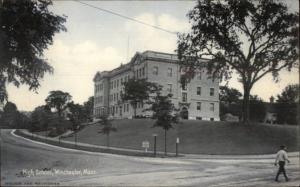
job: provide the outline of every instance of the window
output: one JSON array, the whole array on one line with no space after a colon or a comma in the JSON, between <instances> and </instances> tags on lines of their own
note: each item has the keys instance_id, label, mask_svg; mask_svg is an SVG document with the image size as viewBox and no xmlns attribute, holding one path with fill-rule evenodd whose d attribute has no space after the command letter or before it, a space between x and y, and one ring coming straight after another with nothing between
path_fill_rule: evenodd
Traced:
<instances>
[{"instance_id":1,"label":"window","mask_svg":"<svg viewBox=\"0 0 300 187\"><path fill-rule=\"evenodd\" d=\"M116 88L116 79L114 82L114 88Z\"/></svg>"},{"instance_id":2,"label":"window","mask_svg":"<svg viewBox=\"0 0 300 187\"><path fill-rule=\"evenodd\" d=\"M119 80L117 80L117 87L119 87Z\"/></svg>"},{"instance_id":3,"label":"window","mask_svg":"<svg viewBox=\"0 0 300 187\"><path fill-rule=\"evenodd\" d=\"M187 102L187 93L182 93L182 102Z\"/></svg>"},{"instance_id":4,"label":"window","mask_svg":"<svg viewBox=\"0 0 300 187\"><path fill-rule=\"evenodd\" d=\"M167 73L168 77L172 77L172 68L168 68L168 69Z\"/></svg>"},{"instance_id":5,"label":"window","mask_svg":"<svg viewBox=\"0 0 300 187\"><path fill-rule=\"evenodd\" d=\"M214 111L214 103L210 103L210 111Z\"/></svg>"},{"instance_id":6,"label":"window","mask_svg":"<svg viewBox=\"0 0 300 187\"><path fill-rule=\"evenodd\" d=\"M100 96L100 103L104 102L103 101L103 96Z\"/></svg>"},{"instance_id":7,"label":"window","mask_svg":"<svg viewBox=\"0 0 300 187\"><path fill-rule=\"evenodd\" d=\"M167 87L167 91L170 93L172 93L172 84L168 84Z\"/></svg>"},{"instance_id":8,"label":"window","mask_svg":"<svg viewBox=\"0 0 300 187\"><path fill-rule=\"evenodd\" d=\"M129 110L129 104L127 104L127 108L126 106L127 109L127 113Z\"/></svg>"},{"instance_id":9,"label":"window","mask_svg":"<svg viewBox=\"0 0 300 187\"><path fill-rule=\"evenodd\" d=\"M119 99L119 95L120 94L116 93L116 98L117 102Z\"/></svg>"},{"instance_id":10,"label":"window","mask_svg":"<svg viewBox=\"0 0 300 187\"><path fill-rule=\"evenodd\" d=\"M116 98L116 94L113 94L113 98L115 99L113 99L115 102Z\"/></svg>"},{"instance_id":11,"label":"window","mask_svg":"<svg viewBox=\"0 0 300 187\"><path fill-rule=\"evenodd\" d=\"M197 102L197 110L201 110L201 102Z\"/></svg>"},{"instance_id":12,"label":"window","mask_svg":"<svg viewBox=\"0 0 300 187\"><path fill-rule=\"evenodd\" d=\"M123 83L123 78L121 78L121 85L123 85L124 81Z\"/></svg>"},{"instance_id":13,"label":"window","mask_svg":"<svg viewBox=\"0 0 300 187\"><path fill-rule=\"evenodd\" d=\"M197 80L201 80L202 79L202 75L201 72L198 72L197 75Z\"/></svg>"},{"instance_id":14,"label":"window","mask_svg":"<svg viewBox=\"0 0 300 187\"><path fill-rule=\"evenodd\" d=\"M210 88L210 96L214 96L214 88Z\"/></svg>"},{"instance_id":15,"label":"window","mask_svg":"<svg viewBox=\"0 0 300 187\"><path fill-rule=\"evenodd\" d=\"M142 76L145 76L145 67L143 67L142 70Z\"/></svg>"},{"instance_id":16,"label":"window","mask_svg":"<svg viewBox=\"0 0 300 187\"><path fill-rule=\"evenodd\" d=\"M125 104L123 104L123 112L125 112L125 108L126 110Z\"/></svg>"},{"instance_id":17,"label":"window","mask_svg":"<svg viewBox=\"0 0 300 187\"><path fill-rule=\"evenodd\" d=\"M182 90L186 90L185 91L187 90L187 85L188 84L184 83L182 85Z\"/></svg>"},{"instance_id":18,"label":"window","mask_svg":"<svg viewBox=\"0 0 300 187\"><path fill-rule=\"evenodd\" d=\"M141 71L143 70L139 69L139 77L143 76L142 75L142 72Z\"/></svg>"},{"instance_id":19,"label":"window","mask_svg":"<svg viewBox=\"0 0 300 187\"><path fill-rule=\"evenodd\" d=\"M197 87L197 95L201 95L201 87Z\"/></svg>"},{"instance_id":20,"label":"window","mask_svg":"<svg viewBox=\"0 0 300 187\"><path fill-rule=\"evenodd\" d=\"M158 68L159 67L155 66L153 68L153 75L158 75Z\"/></svg>"}]
</instances>

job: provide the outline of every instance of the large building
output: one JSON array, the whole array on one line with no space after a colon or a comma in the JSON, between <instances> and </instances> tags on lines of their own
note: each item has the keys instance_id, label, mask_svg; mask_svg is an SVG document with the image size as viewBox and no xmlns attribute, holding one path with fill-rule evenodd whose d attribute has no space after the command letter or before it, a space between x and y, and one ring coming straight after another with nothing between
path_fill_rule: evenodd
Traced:
<instances>
[{"instance_id":1,"label":"large building","mask_svg":"<svg viewBox=\"0 0 300 187\"><path fill-rule=\"evenodd\" d=\"M124 87L123 83L127 81L131 78L145 79L149 82L159 83L163 88L162 94L172 93L172 101L176 108L180 109L181 118L191 119L219 121L219 81L211 78L207 74L205 70L198 71L195 76L186 86L182 86L180 82L181 73L177 55L151 51L146 51L142 53L137 52L131 60L130 62L115 69L110 71L97 72L94 78L94 119L98 118L105 113L114 118L132 118L134 112L132 106L127 102L122 102L121 97L122 91ZM151 112L143 110L148 106L140 102L137 106L136 114L140 116L151 116Z\"/></svg>"}]
</instances>

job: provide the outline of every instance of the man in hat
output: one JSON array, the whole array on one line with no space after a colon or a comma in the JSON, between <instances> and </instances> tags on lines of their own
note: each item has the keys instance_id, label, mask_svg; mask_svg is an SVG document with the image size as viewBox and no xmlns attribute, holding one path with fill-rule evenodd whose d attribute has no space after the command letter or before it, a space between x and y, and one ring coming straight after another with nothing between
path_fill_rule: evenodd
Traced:
<instances>
[{"instance_id":1,"label":"man in hat","mask_svg":"<svg viewBox=\"0 0 300 187\"><path fill-rule=\"evenodd\" d=\"M286 181L288 181L289 180L286 174L285 170L285 166L286 160L289 164L290 163L286 150L286 146L282 145L281 144L280 149L277 153L274 165L277 166L277 162L279 164L279 168L276 176L275 181L278 181L278 178L281 173L283 173L284 176Z\"/></svg>"}]
</instances>

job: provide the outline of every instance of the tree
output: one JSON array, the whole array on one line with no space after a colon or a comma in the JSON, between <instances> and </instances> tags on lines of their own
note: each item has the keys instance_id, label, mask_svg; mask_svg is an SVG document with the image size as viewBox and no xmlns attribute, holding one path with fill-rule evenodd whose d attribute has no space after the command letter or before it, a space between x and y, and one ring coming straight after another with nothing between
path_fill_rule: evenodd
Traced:
<instances>
[{"instance_id":1,"label":"tree","mask_svg":"<svg viewBox=\"0 0 300 187\"><path fill-rule=\"evenodd\" d=\"M220 103L220 115L222 119L223 117L223 116L229 113L236 116L241 116L240 109L241 111L240 102L241 104L240 100L242 96L242 95L237 89L228 87L229 86L220 86L220 91L219 95Z\"/></svg>"},{"instance_id":2,"label":"tree","mask_svg":"<svg viewBox=\"0 0 300 187\"><path fill-rule=\"evenodd\" d=\"M220 101L226 103L230 104L234 103L238 103L240 99L242 96L242 95L238 90L234 88L230 88L226 86L220 86L220 93L219 97Z\"/></svg>"},{"instance_id":3,"label":"tree","mask_svg":"<svg viewBox=\"0 0 300 187\"><path fill-rule=\"evenodd\" d=\"M77 142L77 132L80 126L80 124L86 120L86 116L84 112L84 107L82 105L78 104L74 104L74 102L72 102L68 104L68 106L69 112L67 116L68 116L69 120L72 124L72 130L74 131L75 139L75 145Z\"/></svg>"},{"instance_id":4,"label":"tree","mask_svg":"<svg viewBox=\"0 0 300 187\"><path fill-rule=\"evenodd\" d=\"M199 0L197 4L188 14L188 16L192 25L190 34L179 34L178 47L178 56L189 80L194 76L194 72L198 69L207 68L208 72L215 78L226 79L228 80L233 72L239 76L239 80L243 86L243 122L249 121L249 101L251 89L256 82L266 75L271 73L275 81L278 80L279 72L283 69L291 70L294 67L299 66L298 33L299 28L298 13L290 13L287 7L284 3L273 0L262 0L258 1L244 0L227 0L221 1ZM206 60L201 59L205 56Z\"/></svg>"},{"instance_id":5,"label":"tree","mask_svg":"<svg viewBox=\"0 0 300 187\"><path fill-rule=\"evenodd\" d=\"M150 94L154 93L158 90L162 88L158 86L158 85L154 83L148 82L144 79L129 79L128 81L124 83L124 92L121 96L122 100L125 101L129 101L134 110L134 117L136 117L136 111L137 105L138 103L142 103L145 101L149 100Z\"/></svg>"},{"instance_id":6,"label":"tree","mask_svg":"<svg viewBox=\"0 0 300 187\"><path fill-rule=\"evenodd\" d=\"M48 96L45 100L48 107L51 108L55 109L57 113L60 118L62 117L62 111L67 107L69 103L71 103L72 96L69 93L58 90L54 91L50 91L49 95Z\"/></svg>"},{"instance_id":7,"label":"tree","mask_svg":"<svg viewBox=\"0 0 300 187\"><path fill-rule=\"evenodd\" d=\"M54 117L51 112L49 107L45 105L43 105L35 108L31 115L31 131L43 131L41 130L47 131L49 126L50 126L51 122L51 121Z\"/></svg>"},{"instance_id":8,"label":"tree","mask_svg":"<svg viewBox=\"0 0 300 187\"><path fill-rule=\"evenodd\" d=\"M85 117L87 120L88 121L92 121L93 117L94 103L94 96L92 96L88 98L88 101L84 102L83 106L83 110Z\"/></svg>"},{"instance_id":9,"label":"tree","mask_svg":"<svg viewBox=\"0 0 300 187\"><path fill-rule=\"evenodd\" d=\"M292 84L294 85L289 85L285 87L283 91L278 95L277 94L277 98L276 102L283 103L296 103L298 99L299 102L299 84Z\"/></svg>"},{"instance_id":10,"label":"tree","mask_svg":"<svg viewBox=\"0 0 300 187\"><path fill-rule=\"evenodd\" d=\"M69 110L69 112L67 116L71 122L73 127L72 127L75 132L77 130L79 125L86 120L86 117L83 111L84 110L83 106L79 104L74 104L76 103L72 102L67 105L67 106Z\"/></svg>"},{"instance_id":11,"label":"tree","mask_svg":"<svg viewBox=\"0 0 300 187\"><path fill-rule=\"evenodd\" d=\"M31 0L24 0L20 1L14 0L2 0L0 3L0 56L1 61L0 72L0 103L7 99L6 83L11 83L18 87L21 84L29 85L29 90L36 90L40 85L40 79L42 79L47 72L52 73L53 69L47 62L43 55L44 50L53 43L53 35L61 31L67 31L63 24L66 20L66 16L62 17L54 14L48 10L48 6L52 4L50 0L39 0L35 1Z\"/></svg>"},{"instance_id":12,"label":"tree","mask_svg":"<svg viewBox=\"0 0 300 187\"><path fill-rule=\"evenodd\" d=\"M101 133L105 134L107 138L107 140L106 145L107 143L107 147L108 149L110 145L109 144L109 136L111 132L115 132L118 130L114 127L113 126L111 122L111 120L109 120L107 115L102 115L101 117L100 115L100 120L99 122L102 126L102 128L100 132Z\"/></svg>"},{"instance_id":13,"label":"tree","mask_svg":"<svg viewBox=\"0 0 300 187\"><path fill-rule=\"evenodd\" d=\"M0 128L18 128L16 129L24 128L28 128L30 123L29 120L29 119L26 115L19 111L18 112L17 106L13 103L11 102L7 102L4 107L3 109L3 113L0 116Z\"/></svg>"},{"instance_id":14,"label":"tree","mask_svg":"<svg viewBox=\"0 0 300 187\"><path fill-rule=\"evenodd\" d=\"M291 124L297 124L297 116L299 115L297 111L297 102L299 102L299 84L295 84L293 85L289 85L285 87L281 94L277 95L277 98L275 106L276 106L277 114L277 122L281 124L286 124L284 123Z\"/></svg>"},{"instance_id":15,"label":"tree","mask_svg":"<svg viewBox=\"0 0 300 187\"><path fill-rule=\"evenodd\" d=\"M160 95L159 91L154 98L154 99L153 103L150 109L153 111L153 118L157 120L155 122L153 126L154 127L160 127L164 129L164 141L165 155L167 155L167 131L173 127L172 124L178 123L179 121L179 119L178 114L173 113L176 111L176 110L171 100L169 99L173 96L170 94L169 94L165 96Z\"/></svg>"}]
</instances>

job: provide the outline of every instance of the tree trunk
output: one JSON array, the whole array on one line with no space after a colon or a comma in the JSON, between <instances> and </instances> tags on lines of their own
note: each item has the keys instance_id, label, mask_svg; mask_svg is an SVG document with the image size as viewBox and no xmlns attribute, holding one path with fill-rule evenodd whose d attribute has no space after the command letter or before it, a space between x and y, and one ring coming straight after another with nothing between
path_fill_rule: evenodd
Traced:
<instances>
[{"instance_id":1,"label":"tree trunk","mask_svg":"<svg viewBox=\"0 0 300 187\"><path fill-rule=\"evenodd\" d=\"M250 92L251 88L249 84L248 86L245 82L244 85L244 92L243 99L242 114L242 120L244 124L248 124L249 122L250 113L249 108Z\"/></svg>"},{"instance_id":2,"label":"tree trunk","mask_svg":"<svg viewBox=\"0 0 300 187\"><path fill-rule=\"evenodd\" d=\"M135 104L133 105L134 113L134 118L136 118L136 114L137 104Z\"/></svg>"},{"instance_id":3,"label":"tree trunk","mask_svg":"<svg viewBox=\"0 0 300 187\"><path fill-rule=\"evenodd\" d=\"M165 153L164 153L166 157L167 153L167 130L165 128L165 135L164 139L165 137L164 143L165 149Z\"/></svg>"},{"instance_id":4,"label":"tree trunk","mask_svg":"<svg viewBox=\"0 0 300 187\"><path fill-rule=\"evenodd\" d=\"M108 149L110 145L109 144L109 134L107 134L107 147Z\"/></svg>"}]
</instances>

